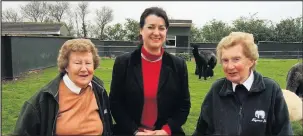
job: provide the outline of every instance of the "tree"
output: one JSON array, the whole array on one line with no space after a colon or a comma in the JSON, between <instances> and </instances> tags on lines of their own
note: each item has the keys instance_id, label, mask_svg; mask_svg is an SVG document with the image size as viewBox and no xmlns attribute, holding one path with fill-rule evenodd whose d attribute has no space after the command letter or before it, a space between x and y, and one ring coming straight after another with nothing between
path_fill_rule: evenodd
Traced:
<instances>
[{"instance_id":1,"label":"tree","mask_svg":"<svg viewBox=\"0 0 303 136\"><path fill-rule=\"evenodd\" d=\"M101 40L105 39L104 30L105 26L113 20L113 11L110 7L104 6L100 8L100 10L97 9L96 12L96 17L97 15L96 19L97 25L99 28L100 32L100 36L99 36Z\"/></svg>"},{"instance_id":2,"label":"tree","mask_svg":"<svg viewBox=\"0 0 303 136\"><path fill-rule=\"evenodd\" d=\"M251 15L248 17L241 16L241 17L233 21L233 31L239 31L251 33L254 35L255 42L262 41L271 41L275 40L274 31L274 26L271 21L263 19L259 19L256 15L258 14L256 13L252 15Z\"/></svg>"},{"instance_id":3,"label":"tree","mask_svg":"<svg viewBox=\"0 0 303 136\"><path fill-rule=\"evenodd\" d=\"M224 37L228 35L231 31L231 27L227 24L222 21L214 19L208 22L203 26L201 32L202 30L202 37L206 39L204 40L207 42L218 42Z\"/></svg>"},{"instance_id":4,"label":"tree","mask_svg":"<svg viewBox=\"0 0 303 136\"><path fill-rule=\"evenodd\" d=\"M194 25L192 25L190 31L190 35L191 33L190 38L190 42L204 42L205 40L204 38L203 40L202 33L201 29L197 27Z\"/></svg>"},{"instance_id":5,"label":"tree","mask_svg":"<svg viewBox=\"0 0 303 136\"><path fill-rule=\"evenodd\" d=\"M78 5L77 10L79 15L82 22L82 29L83 37L85 37L86 39L87 35L87 30L86 26L85 17L87 16L89 12L88 7L89 6L88 2L82 2L78 3Z\"/></svg>"},{"instance_id":6,"label":"tree","mask_svg":"<svg viewBox=\"0 0 303 136\"><path fill-rule=\"evenodd\" d=\"M9 8L5 10L2 12L2 22L22 22L22 18L21 17L18 13L18 12L11 8Z\"/></svg>"},{"instance_id":7,"label":"tree","mask_svg":"<svg viewBox=\"0 0 303 136\"><path fill-rule=\"evenodd\" d=\"M127 31L123 29L123 25L119 23L115 24L113 26L109 26L105 28L105 32L107 39L105 40L124 40L125 38L126 32Z\"/></svg>"},{"instance_id":8,"label":"tree","mask_svg":"<svg viewBox=\"0 0 303 136\"><path fill-rule=\"evenodd\" d=\"M32 1L23 6L22 5L20 6L21 12L24 18L26 18L30 20L31 21L36 22L41 21L39 22L44 22L44 21L47 16L49 12L48 9L47 2L39 1Z\"/></svg>"},{"instance_id":9,"label":"tree","mask_svg":"<svg viewBox=\"0 0 303 136\"><path fill-rule=\"evenodd\" d=\"M69 36L75 36L76 32L76 30L74 28L74 20L73 22L74 15L71 14L68 19L66 24L67 26L67 28L69 32Z\"/></svg>"},{"instance_id":10,"label":"tree","mask_svg":"<svg viewBox=\"0 0 303 136\"><path fill-rule=\"evenodd\" d=\"M140 29L139 22L133 19L129 18L126 19L126 24L125 22L124 27L126 31L126 40L132 41L136 41L138 40L139 32Z\"/></svg>"},{"instance_id":11,"label":"tree","mask_svg":"<svg viewBox=\"0 0 303 136\"><path fill-rule=\"evenodd\" d=\"M299 39L296 41L303 42L303 15L300 16L296 18L295 19L296 22L296 26L298 33L297 32L298 36L297 38Z\"/></svg>"},{"instance_id":12,"label":"tree","mask_svg":"<svg viewBox=\"0 0 303 136\"><path fill-rule=\"evenodd\" d=\"M87 23L87 37L92 38L99 38L99 34L98 33L99 31L98 26L95 25L89 21L87 21L86 25Z\"/></svg>"},{"instance_id":13,"label":"tree","mask_svg":"<svg viewBox=\"0 0 303 136\"><path fill-rule=\"evenodd\" d=\"M78 13L76 12L74 13L74 17L76 24L76 33L77 35L75 36L80 37L81 36L79 28L78 17Z\"/></svg>"},{"instance_id":14,"label":"tree","mask_svg":"<svg viewBox=\"0 0 303 136\"><path fill-rule=\"evenodd\" d=\"M282 20L277 24L276 25L276 29L277 41L284 42L295 42L302 41L302 18L300 17L296 18L290 18Z\"/></svg>"},{"instance_id":15,"label":"tree","mask_svg":"<svg viewBox=\"0 0 303 136\"><path fill-rule=\"evenodd\" d=\"M67 13L68 9L69 11L69 3L67 2L57 2L53 4L49 4L48 6L49 12L50 13L49 16L57 22L61 22L64 14Z\"/></svg>"}]
</instances>

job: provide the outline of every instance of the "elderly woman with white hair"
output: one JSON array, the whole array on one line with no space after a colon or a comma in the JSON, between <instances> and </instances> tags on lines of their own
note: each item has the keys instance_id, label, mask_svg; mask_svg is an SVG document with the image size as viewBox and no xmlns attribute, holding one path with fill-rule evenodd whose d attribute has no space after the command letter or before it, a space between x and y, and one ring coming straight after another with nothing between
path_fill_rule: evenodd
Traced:
<instances>
[{"instance_id":1,"label":"elderly woman with white hair","mask_svg":"<svg viewBox=\"0 0 303 136\"><path fill-rule=\"evenodd\" d=\"M293 135L293 131L290 123L288 109L280 87L272 78L264 77L254 69L259 56L257 46L254 42L254 39L252 34L241 32L232 32L231 34L223 38L219 43L217 47L217 60L221 63L225 77L217 80L212 85L202 104L201 111L194 135L238 135L249 136L272 135Z\"/></svg>"}]
</instances>

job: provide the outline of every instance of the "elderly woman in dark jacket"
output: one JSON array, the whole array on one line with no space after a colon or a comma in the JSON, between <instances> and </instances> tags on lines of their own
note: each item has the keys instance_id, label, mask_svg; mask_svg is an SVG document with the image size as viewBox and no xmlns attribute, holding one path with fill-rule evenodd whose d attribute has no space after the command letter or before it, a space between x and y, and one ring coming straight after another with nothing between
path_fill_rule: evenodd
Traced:
<instances>
[{"instance_id":1,"label":"elderly woman in dark jacket","mask_svg":"<svg viewBox=\"0 0 303 136\"><path fill-rule=\"evenodd\" d=\"M116 124L114 128L114 134L121 135L173 135L177 134L185 135L181 127L186 122L190 109L190 98L188 86L188 80L187 67L185 61L166 52L162 46L166 40L166 36L169 25L168 19L166 13L161 8L153 7L145 10L141 16L140 21L140 32L143 44L143 45L131 53L120 56L116 58L113 68L110 97L110 102L112 114Z\"/></svg>"},{"instance_id":2,"label":"elderly woman in dark jacket","mask_svg":"<svg viewBox=\"0 0 303 136\"><path fill-rule=\"evenodd\" d=\"M255 70L256 63L259 56L257 46L254 42L253 35L245 32L232 32L231 34L223 38L219 43L217 47L217 57L222 66L225 77L214 82L202 104L200 116L193 136L210 135L229 135L252 136L279 135L279 136L294 135L290 123L288 109L280 87L273 79L267 77L263 77L260 73Z\"/></svg>"},{"instance_id":3,"label":"elderly woman in dark jacket","mask_svg":"<svg viewBox=\"0 0 303 136\"><path fill-rule=\"evenodd\" d=\"M87 39L72 39L74 40L69 40L64 43L59 52L58 61L58 65L60 73L57 77L41 89L28 100L24 104L17 121L13 135L20 135L47 136L54 135L98 135L109 136L111 135L112 123L111 114L109 110L109 106L108 97L101 80L94 76L94 71L99 65L99 59L98 52L93 43Z\"/></svg>"}]
</instances>

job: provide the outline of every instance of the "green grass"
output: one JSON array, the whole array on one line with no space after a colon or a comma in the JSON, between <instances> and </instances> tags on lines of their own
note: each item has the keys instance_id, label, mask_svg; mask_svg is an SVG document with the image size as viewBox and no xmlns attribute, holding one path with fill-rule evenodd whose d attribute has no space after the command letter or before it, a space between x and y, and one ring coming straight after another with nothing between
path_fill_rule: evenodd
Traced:
<instances>
[{"instance_id":1,"label":"green grass","mask_svg":"<svg viewBox=\"0 0 303 136\"><path fill-rule=\"evenodd\" d=\"M57 67L52 67L54 68L49 68L36 73L27 74L26 76L21 78L17 80L5 82L3 83L2 88L2 134L7 134L11 133L14 128L19 113L24 101L28 100L33 94L50 81L57 75ZM195 128L200 112L201 105L203 100L211 85L215 80L224 76L220 64L215 69L215 76L211 79L204 81L203 79L199 80L197 76L193 74L195 66L194 62L187 62L189 79L189 87L191 98L191 102L192 106L190 112L190 114L186 123L183 127L187 135L191 135ZM286 75L291 66L298 62L298 60L286 60L260 59L257 66L256 70L265 76L272 78L280 84L281 88L286 88ZM109 92L112 70L112 67L114 62L115 61L107 59L101 60L101 64L100 68L96 69L95 75L101 78L104 81L105 87ZM302 127L297 121L292 124L294 131L296 135L302 135Z\"/></svg>"}]
</instances>

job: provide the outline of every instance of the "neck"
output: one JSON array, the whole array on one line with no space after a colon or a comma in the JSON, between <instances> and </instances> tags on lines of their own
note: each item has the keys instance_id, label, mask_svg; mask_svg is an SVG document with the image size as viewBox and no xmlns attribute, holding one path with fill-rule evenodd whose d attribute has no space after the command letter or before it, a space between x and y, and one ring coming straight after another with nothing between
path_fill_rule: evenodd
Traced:
<instances>
[{"instance_id":1,"label":"neck","mask_svg":"<svg viewBox=\"0 0 303 136\"><path fill-rule=\"evenodd\" d=\"M161 53L161 48L149 48L144 45L143 46L143 47L149 54L154 55L160 55Z\"/></svg>"},{"instance_id":2,"label":"neck","mask_svg":"<svg viewBox=\"0 0 303 136\"><path fill-rule=\"evenodd\" d=\"M243 80L239 81L241 82L237 84L243 84L249 77L251 73L251 69L248 74L244 79L243 77Z\"/></svg>"}]
</instances>

